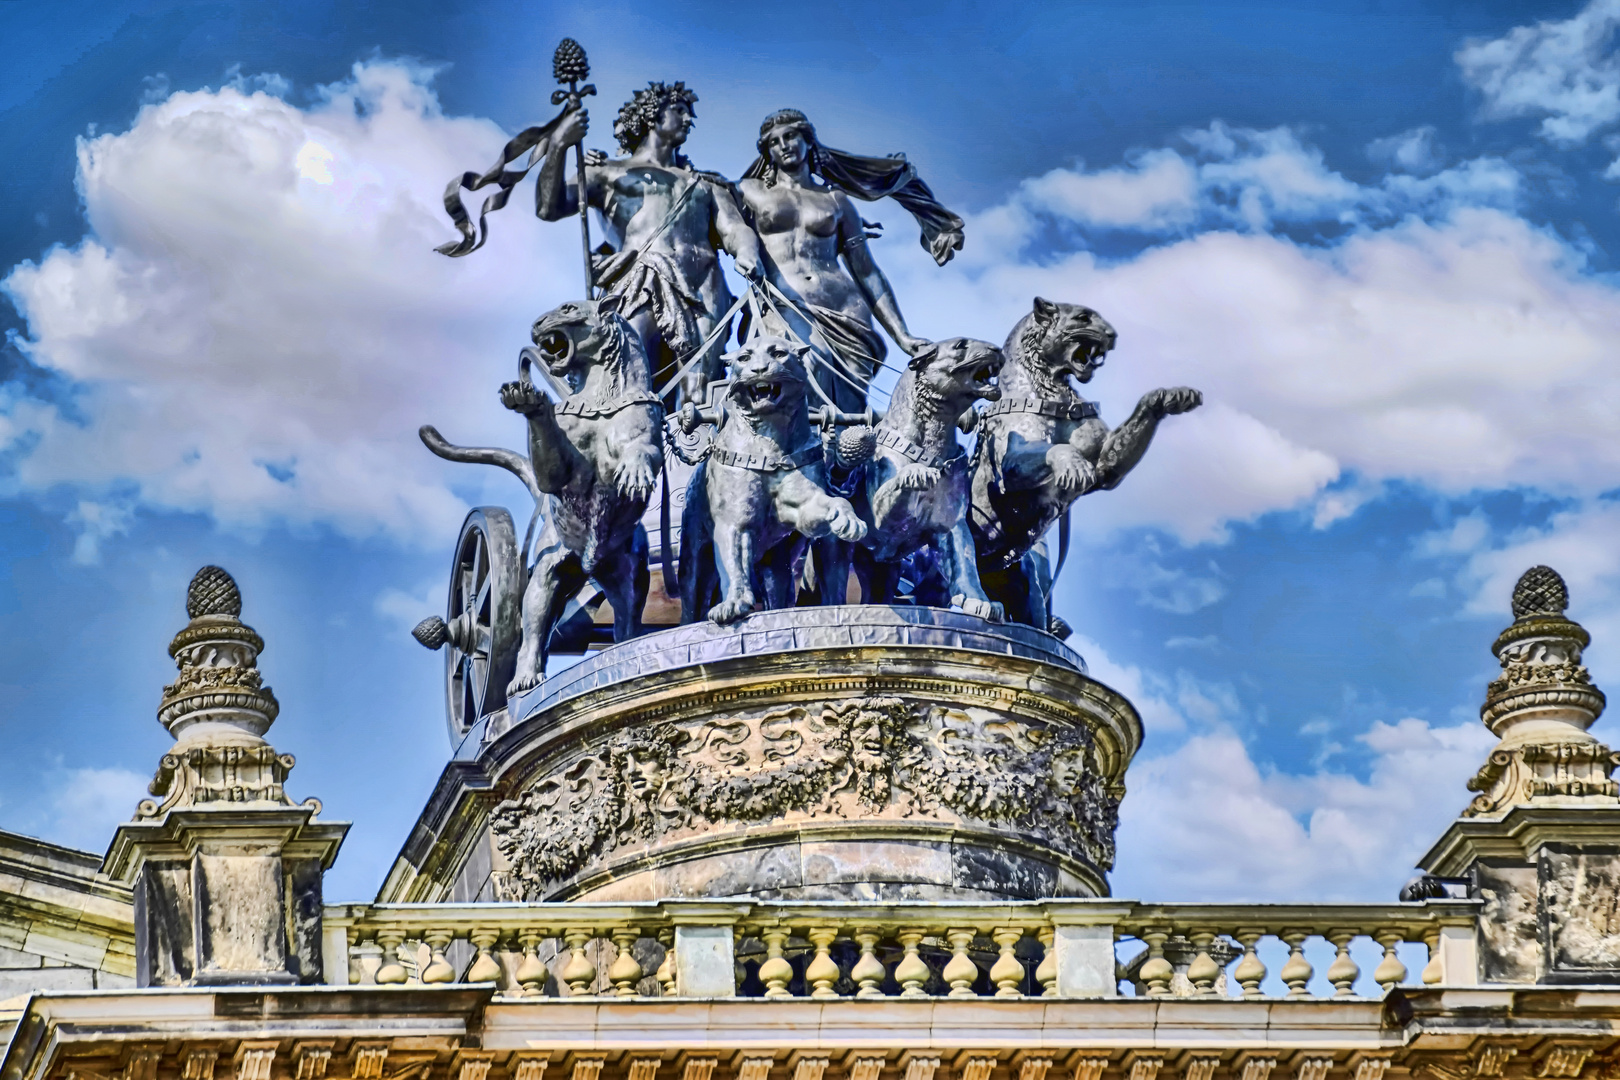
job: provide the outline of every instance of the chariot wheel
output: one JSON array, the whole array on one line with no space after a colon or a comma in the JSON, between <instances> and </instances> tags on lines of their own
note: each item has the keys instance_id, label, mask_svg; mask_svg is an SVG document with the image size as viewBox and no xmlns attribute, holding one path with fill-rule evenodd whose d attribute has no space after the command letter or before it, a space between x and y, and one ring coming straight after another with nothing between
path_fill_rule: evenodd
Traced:
<instances>
[{"instance_id":1,"label":"chariot wheel","mask_svg":"<svg viewBox=\"0 0 1620 1080\"><path fill-rule=\"evenodd\" d=\"M511 516L500 506L475 508L463 522L451 570L445 619L428 618L412 633L425 647L446 649L446 696L447 722L452 746L457 746L481 717L505 707L507 686L514 674L521 631L520 616L523 569Z\"/></svg>"}]
</instances>

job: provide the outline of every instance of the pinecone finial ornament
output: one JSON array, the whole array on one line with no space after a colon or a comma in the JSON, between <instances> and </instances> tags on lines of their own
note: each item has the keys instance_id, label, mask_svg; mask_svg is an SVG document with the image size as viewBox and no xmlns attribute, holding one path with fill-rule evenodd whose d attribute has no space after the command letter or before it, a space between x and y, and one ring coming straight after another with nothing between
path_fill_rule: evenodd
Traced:
<instances>
[{"instance_id":1,"label":"pinecone finial ornament","mask_svg":"<svg viewBox=\"0 0 1620 1080\"><path fill-rule=\"evenodd\" d=\"M194 576L188 588L186 607L188 616L193 619L207 615L239 616L242 609L242 600L239 588L229 573L218 566L208 565L201 568Z\"/></svg>"},{"instance_id":2,"label":"pinecone finial ornament","mask_svg":"<svg viewBox=\"0 0 1620 1080\"><path fill-rule=\"evenodd\" d=\"M553 58L554 77L558 83L570 83L581 82L589 77L589 66L585 51L577 41L566 36L558 45Z\"/></svg>"},{"instance_id":3,"label":"pinecone finial ornament","mask_svg":"<svg viewBox=\"0 0 1620 1080\"><path fill-rule=\"evenodd\" d=\"M1516 620L1538 615L1562 615L1567 608L1569 600L1567 586L1559 574L1547 565L1536 565L1527 570L1517 582L1512 595L1512 611Z\"/></svg>"}]
</instances>

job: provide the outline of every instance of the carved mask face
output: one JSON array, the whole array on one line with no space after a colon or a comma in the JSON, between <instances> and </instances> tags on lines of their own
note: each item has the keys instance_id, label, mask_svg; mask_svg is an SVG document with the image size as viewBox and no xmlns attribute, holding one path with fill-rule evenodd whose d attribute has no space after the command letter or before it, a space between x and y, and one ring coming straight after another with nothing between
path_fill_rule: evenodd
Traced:
<instances>
[{"instance_id":1,"label":"carved mask face","mask_svg":"<svg viewBox=\"0 0 1620 1080\"><path fill-rule=\"evenodd\" d=\"M852 722L850 730L850 741L857 756L881 757L887 745L880 717L862 714Z\"/></svg>"},{"instance_id":2,"label":"carved mask face","mask_svg":"<svg viewBox=\"0 0 1620 1080\"><path fill-rule=\"evenodd\" d=\"M1053 758L1052 767L1053 786L1062 796L1071 797L1078 793L1085 776L1085 762L1083 753L1079 751L1068 751Z\"/></svg>"},{"instance_id":3,"label":"carved mask face","mask_svg":"<svg viewBox=\"0 0 1620 1080\"><path fill-rule=\"evenodd\" d=\"M646 797L657 793L662 784L664 776L664 767L656 756L632 750L627 756L625 768L626 773L625 780L630 792L637 797Z\"/></svg>"}]
</instances>

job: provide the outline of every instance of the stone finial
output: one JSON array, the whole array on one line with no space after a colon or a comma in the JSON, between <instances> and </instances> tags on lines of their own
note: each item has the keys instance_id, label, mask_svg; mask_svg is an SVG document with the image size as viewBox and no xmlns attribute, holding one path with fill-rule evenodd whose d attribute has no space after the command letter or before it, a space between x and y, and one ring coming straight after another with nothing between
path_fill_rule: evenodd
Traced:
<instances>
[{"instance_id":1,"label":"stone finial","mask_svg":"<svg viewBox=\"0 0 1620 1080\"><path fill-rule=\"evenodd\" d=\"M236 582L224 569L205 565L192 579L187 594L188 623L168 646L180 672L174 682L164 688L157 717L178 743L164 758L149 790L160 799L141 802L136 819L155 817L173 808L220 802L282 806L291 804L281 786L295 759L276 752L263 737L279 713L278 701L257 670L257 659L265 644L257 633L239 619L243 600Z\"/></svg>"},{"instance_id":2,"label":"stone finial","mask_svg":"<svg viewBox=\"0 0 1620 1080\"><path fill-rule=\"evenodd\" d=\"M1620 757L1586 731L1605 708L1605 698L1581 663L1582 651L1590 639L1585 629L1565 616L1569 593L1562 578L1548 566L1533 566L1520 578L1511 597L1515 621L1499 635L1492 647L1503 673L1488 686L1480 718L1500 740L1487 763L1467 785L1478 794L1463 816L1495 815L1519 804L1620 803L1620 785L1609 778Z\"/></svg>"}]
</instances>

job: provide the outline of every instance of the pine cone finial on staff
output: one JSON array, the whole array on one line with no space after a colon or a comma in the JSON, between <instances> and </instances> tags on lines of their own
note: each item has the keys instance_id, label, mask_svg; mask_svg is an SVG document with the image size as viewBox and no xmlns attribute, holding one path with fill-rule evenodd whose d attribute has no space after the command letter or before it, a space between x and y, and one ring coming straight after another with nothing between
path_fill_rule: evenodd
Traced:
<instances>
[{"instance_id":1,"label":"pine cone finial on staff","mask_svg":"<svg viewBox=\"0 0 1620 1080\"><path fill-rule=\"evenodd\" d=\"M554 77L558 83L567 83L584 81L589 75L589 66L585 51L579 43L571 38L564 38L558 45L553 58Z\"/></svg>"}]
</instances>

